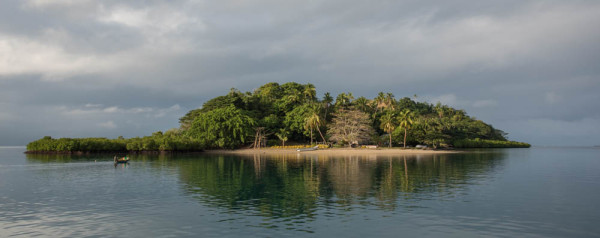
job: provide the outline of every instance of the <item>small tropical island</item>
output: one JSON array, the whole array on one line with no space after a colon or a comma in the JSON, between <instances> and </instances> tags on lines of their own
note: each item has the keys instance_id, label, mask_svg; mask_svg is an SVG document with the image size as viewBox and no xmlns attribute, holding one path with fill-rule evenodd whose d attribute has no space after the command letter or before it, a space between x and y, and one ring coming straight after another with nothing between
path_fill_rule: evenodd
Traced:
<instances>
[{"instance_id":1,"label":"small tropical island","mask_svg":"<svg viewBox=\"0 0 600 238\"><path fill-rule=\"evenodd\" d=\"M115 139L101 138L62 138L56 139L46 136L27 145L27 153L106 153L118 152L141 153L172 152L196 152L208 150L254 149L267 148L275 149L328 148L421 148L440 149L463 148L528 148L529 144L521 142L509 141L506 133L482 121L468 115L464 110L456 109L440 103L434 104L419 102L408 97L398 99L391 93L380 92L373 100L363 97L355 98L352 93L340 93L334 98L328 91L321 99L317 98L315 85L290 82L284 84L268 83L250 92L242 92L233 88L225 95L216 97L205 102L201 108L192 110L179 119L180 127L153 133L149 136L130 138L119 137Z\"/></svg>"}]
</instances>

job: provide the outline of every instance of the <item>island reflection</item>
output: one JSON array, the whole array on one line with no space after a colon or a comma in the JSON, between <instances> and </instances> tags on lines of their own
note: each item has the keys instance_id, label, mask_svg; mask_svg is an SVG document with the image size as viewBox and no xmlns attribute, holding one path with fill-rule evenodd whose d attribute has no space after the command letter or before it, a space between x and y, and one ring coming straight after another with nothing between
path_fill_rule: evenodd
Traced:
<instances>
[{"instance_id":1,"label":"island reflection","mask_svg":"<svg viewBox=\"0 0 600 238\"><path fill-rule=\"evenodd\" d=\"M202 203L228 209L234 212L250 212L255 215L276 219L296 216L313 217L320 207L333 207L350 210L362 206L374 207L384 210L395 210L399 206L409 209L420 201L435 198L444 199L467 192L470 184L475 184L500 167L505 156L500 153L473 153L413 156L333 156L322 155L306 156L300 154L235 156L229 155L200 157L175 160L185 192Z\"/></svg>"},{"instance_id":2,"label":"island reflection","mask_svg":"<svg viewBox=\"0 0 600 238\"><path fill-rule=\"evenodd\" d=\"M336 220L359 214L367 214L378 209L384 213L409 212L435 205L427 202L456 201L470 193L470 189L488 179L504 166L506 155L502 150L488 150L484 152L447 154L392 156L383 155L363 156L340 156L293 154L271 155L219 155L197 154L147 155L133 155L128 169L151 176L173 178L180 187L179 192L204 207L211 208L213 213L207 214L225 222L247 222L268 228L281 228L309 232L314 232L313 221L321 218ZM27 162L35 164L70 163L103 163L107 166L112 165L112 155L59 155L27 154ZM84 169L92 170L106 168L102 164Z\"/></svg>"}]
</instances>

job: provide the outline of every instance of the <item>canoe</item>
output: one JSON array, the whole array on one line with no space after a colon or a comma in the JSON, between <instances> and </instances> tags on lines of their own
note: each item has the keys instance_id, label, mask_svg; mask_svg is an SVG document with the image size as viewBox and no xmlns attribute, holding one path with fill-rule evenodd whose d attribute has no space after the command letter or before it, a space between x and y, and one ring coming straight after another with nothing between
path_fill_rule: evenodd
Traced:
<instances>
[{"instance_id":1,"label":"canoe","mask_svg":"<svg viewBox=\"0 0 600 238\"><path fill-rule=\"evenodd\" d=\"M298 152L307 151L313 151L318 149L318 146L316 146L309 148L297 149Z\"/></svg>"},{"instance_id":2,"label":"canoe","mask_svg":"<svg viewBox=\"0 0 600 238\"><path fill-rule=\"evenodd\" d=\"M123 158L115 159L114 162L117 163L126 163L130 160L129 159L128 157L121 157Z\"/></svg>"},{"instance_id":3,"label":"canoe","mask_svg":"<svg viewBox=\"0 0 600 238\"><path fill-rule=\"evenodd\" d=\"M128 159L120 159L116 161L114 162L116 163L126 163L130 160Z\"/></svg>"}]
</instances>

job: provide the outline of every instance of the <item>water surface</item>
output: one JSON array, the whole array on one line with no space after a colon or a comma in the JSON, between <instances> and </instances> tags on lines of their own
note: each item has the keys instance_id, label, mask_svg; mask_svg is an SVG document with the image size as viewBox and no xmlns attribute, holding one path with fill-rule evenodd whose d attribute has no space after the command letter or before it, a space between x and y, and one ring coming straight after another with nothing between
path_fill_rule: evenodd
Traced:
<instances>
[{"instance_id":1,"label":"water surface","mask_svg":"<svg viewBox=\"0 0 600 238\"><path fill-rule=\"evenodd\" d=\"M111 155L72 156L23 154L24 148L0 147L0 236L93 237L239 237L299 237L333 236L366 237L378 236L385 237L441 237L600 237L600 214L597 202L600 198L600 150L591 148L547 148L484 150L458 154L412 156L323 156L296 154L275 156L257 155L244 156L195 154L189 155L133 156L130 164L113 166Z\"/></svg>"}]
</instances>

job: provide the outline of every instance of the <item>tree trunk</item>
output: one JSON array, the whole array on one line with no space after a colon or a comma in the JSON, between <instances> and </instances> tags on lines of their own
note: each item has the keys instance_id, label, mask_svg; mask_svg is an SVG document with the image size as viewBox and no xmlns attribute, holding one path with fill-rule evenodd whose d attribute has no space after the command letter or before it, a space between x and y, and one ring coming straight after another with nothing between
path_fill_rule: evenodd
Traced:
<instances>
[{"instance_id":1,"label":"tree trunk","mask_svg":"<svg viewBox=\"0 0 600 238\"><path fill-rule=\"evenodd\" d=\"M261 142L262 137L260 133L259 132L258 144L258 148L259 150L262 145Z\"/></svg>"},{"instance_id":2,"label":"tree trunk","mask_svg":"<svg viewBox=\"0 0 600 238\"><path fill-rule=\"evenodd\" d=\"M258 137L258 133L259 135L258 128L255 135L254 145L253 143L253 148L256 149L257 145Z\"/></svg>"},{"instance_id":3,"label":"tree trunk","mask_svg":"<svg viewBox=\"0 0 600 238\"><path fill-rule=\"evenodd\" d=\"M322 139L325 144L327 143L322 133L323 132L321 132L319 127L317 127L317 129Z\"/></svg>"},{"instance_id":4,"label":"tree trunk","mask_svg":"<svg viewBox=\"0 0 600 238\"><path fill-rule=\"evenodd\" d=\"M404 148L406 148L406 144L407 132L407 128L405 128L404 143Z\"/></svg>"},{"instance_id":5,"label":"tree trunk","mask_svg":"<svg viewBox=\"0 0 600 238\"><path fill-rule=\"evenodd\" d=\"M392 146L392 136L390 131L389 133L389 148L393 147Z\"/></svg>"},{"instance_id":6,"label":"tree trunk","mask_svg":"<svg viewBox=\"0 0 600 238\"><path fill-rule=\"evenodd\" d=\"M313 131L311 127L310 134L310 144L312 147L313 141Z\"/></svg>"}]
</instances>

